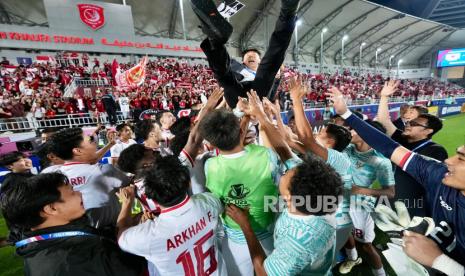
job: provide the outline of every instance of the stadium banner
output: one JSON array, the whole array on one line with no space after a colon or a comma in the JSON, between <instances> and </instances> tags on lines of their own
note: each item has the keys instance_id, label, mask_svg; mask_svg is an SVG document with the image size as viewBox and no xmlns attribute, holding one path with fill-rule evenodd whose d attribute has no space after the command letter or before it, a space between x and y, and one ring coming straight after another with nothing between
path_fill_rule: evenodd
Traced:
<instances>
[{"instance_id":1,"label":"stadium banner","mask_svg":"<svg viewBox=\"0 0 465 276\"><path fill-rule=\"evenodd\" d=\"M465 102L463 105L462 103L461 113L465 113Z\"/></svg>"},{"instance_id":2,"label":"stadium banner","mask_svg":"<svg viewBox=\"0 0 465 276\"><path fill-rule=\"evenodd\" d=\"M93 52L123 54L148 55L205 58L198 41L187 41L180 39L157 38L141 31L135 31L131 7L132 6L94 1L85 1L85 5L79 0L43 0L47 17L48 27L38 26L27 26L0 24L0 48L34 49L38 50L67 51Z\"/></svg>"},{"instance_id":3,"label":"stadium banner","mask_svg":"<svg viewBox=\"0 0 465 276\"><path fill-rule=\"evenodd\" d=\"M437 106L431 106L429 107L428 108L428 113L435 116L438 116L439 107Z\"/></svg>"},{"instance_id":4,"label":"stadium banner","mask_svg":"<svg viewBox=\"0 0 465 276\"><path fill-rule=\"evenodd\" d=\"M451 105L445 105L440 107L439 117L441 117L458 114L461 113L462 107L462 105L460 104L455 104Z\"/></svg>"},{"instance_id":5,"label":"stadium banner","mask_svg":"<svg viewBox=\"0 0 465 276\"><path fill-rule=\"evenodd\" d=\"M21 65L31 65L32 63L32 58L26 57L17 57L17 63Z\"/></svg>"},{"instance_id":6,"label":"stadium banner","mask_svg":"<svg viewBox=\"0 0 465 276\"><path fill-rule=\"evenodd\" d=\"M98 52L122 54L120 53L143 55L175 56L184 57L193 57L206 58L199 46L199 42L195 41L187 41L175 39L135 36L128 39L121 35L115 34L99 37L88 32L75 31L57 31L42 27L32 27L0 24L0 30L9 30L7 31L0 31L0 48L36 49L41 50L76 51L76 47L82 52Z\"/></svg>"}]
</instances>

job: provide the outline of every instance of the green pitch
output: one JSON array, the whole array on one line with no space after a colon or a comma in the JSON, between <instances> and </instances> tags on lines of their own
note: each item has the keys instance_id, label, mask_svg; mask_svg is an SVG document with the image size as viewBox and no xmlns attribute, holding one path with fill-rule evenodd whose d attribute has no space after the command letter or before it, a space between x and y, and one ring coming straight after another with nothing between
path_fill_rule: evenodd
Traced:
<instances>
[{"instance_id":1,"label":"green pitch","mask_svg":"<svg viewBox=\"0 0 465 276\"><path fill-rule=\"evenodd\" d=\"M450 156L454 155L457 147L465 144L465 114L461 114L444 118L444 128L434 137L434 141L444 146L448 152ZM5 247L0 249L0 276L16 276L23 275L22 260L14 255L14 247ZM371 275L371 270L364 258L364 263L354 268L352 272L347 275L358 275L362 276ZM2 217L0 215L0 237L6 236L7 230L5 223ZM375 241L375 244L384 243L388 240L380 232ZM392 271L386 263L385 268L389 275L394 275ZM336 270L335 273L337 275Z\"/></svg>"}]
</instances>

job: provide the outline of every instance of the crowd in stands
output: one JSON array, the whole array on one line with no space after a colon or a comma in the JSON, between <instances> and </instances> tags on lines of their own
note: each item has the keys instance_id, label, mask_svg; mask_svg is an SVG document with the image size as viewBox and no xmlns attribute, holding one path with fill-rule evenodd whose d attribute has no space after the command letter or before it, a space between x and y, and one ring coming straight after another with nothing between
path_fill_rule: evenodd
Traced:
<instances>
[{"instance_id":1,"label":"crowd in stands","mask_svg":"<svg viewBox=\"0 0 465 276\"><path fill-rule=\"evenodd\" d=\"M157 59L147 62L147 75L143 84L135 89L118 90L111 86L112 82L112 70L110 62L101 63L96 59L90 63L87 55L82 55L81 60L68 53L64 58L62 53L55 63L35 63L31 65L17 66L10 65L9 61L5 59L1 62L0 73L0 118L28 117L39 120L56 118L57 115L85 113L97 114L105 113L105 106L102 98L107 90L112 92L118 110L123 111L135 110L139 113L148 109L177 111L181 109L188 109L201 103L203 96L208 97L217 82L208 66L200 64L194 65L184 61L171 59ZM366 99L373 100L379 98L378 93L386 79L379 75L356 76L347 71L334 74L304 74L310 83L311 91L305 98L305 102L312 105L326 102L325 94L330 86L338 86L349 100ZM432 79L425 80L403 80L395 96L416 99L425 99L451 97L464 94L464 89L451 84ZM63 97L65 87L71 82L73 78L104 81L108 86L98 88L95 95L83 94L68 98ZM293 68L286 68L281 73L282 77L278 95L283 110L289 108L288 84L287 79L297 73ZM123 63L119 65L122 70L127 70L135 64Z\"/></svg>"},{"instance_id":2,"label":"crowd in stands","mask_svg":"<svg viewBox=\"0 0 465 276\"><path fill-rule=\"evenodd\" d=\"M406 254L413 259L408 265L419 265L451 275L463 275L464 250L461 213L464 208L455 203L456 211L449 207L453 199L462 200L464 161L465 147L460 147L456 156L449 158L443 147L431 141L431 137L443 128L441 120L417 106L403 108L401 116L394 124L389 118L388 99L396 92L400 82L391 81L382 88L377 122L364 119L362 114L348 111L342 92L333 86L329 91L336 113L329 124L316 135L305 118L303 100L310 88L300 77L291 79L289 89L295 121L288 129L281 120L279 106L251 91L247 99L242 99L233 111L221 106L223 90L217 87L194 120L187 118L176 119L169 111L158 115L155 121L148 119L132 124L123 123L107 133L108 143L98 150L96 144L99 127L89 136L79 128L70 128L44 133L41 146L37 154L41 160L40 174L31 174L32 163L23 153L13 152L0 156L0 165L9 170L0 188L0 208L10 231L7 239L0 237L0 245L15 245L17 254L24 259L25 270L28 275L68 274L111 275L176 275L254 275L312 275L316 273L327 275L336 270L346 275L365 258L374 275L386 275L384 264L374 243L376 224L382 231L391 232L406 230L403 237L404 247L396 254ZM385 203L387 198L396 199L397 214L387 206L382 210L376 202L377 198ZM280 195L284 205L267 205L266 200ZM110 165L97 163L108 151L112 152ZM421 201L424 207L412 206L408 203ZM403 170L394 170L389 159ZM440 206L454 213L450 218ZM427 234L439 239L437 246ZM306 205L297 203L305 197ZM450 235L440 236L446 229ZM441 195L441 202L432 199ZM376 180L382 187L374 187ZM423 155L439 160L425 159Z\"/></svg>"},{"instance_id":3,"label":"crowd in stands","mask_svg":"<svg viewBox=\"0 0 465 276\"><path fill-rule=\"evenodd\" d=\"M308 79L311 91L306 97L304 101L312 106L316 103L326 103L326 94L331 86L339 87L350 105L357 100L366 100L365 103L374 102L380 98L379 92L384 84L389 78L378 75L369 74L365 76L359 76L352 74L348 69L341 73L331 74L327 73L323 74L303 74ZM451 83L447 83L436 79L427 79L411 80L407 79L402 81L394 97L402 98L408 100L427 100L454 97L458 95L463 95L465 90L463 88ZM288 89L286 81L280 86L282 107L284 102L291 99L286 97ZM294 75L298 72L288 68L286 75Z\"/></svg>"},{"instance_id":4,"label":"crowd in stands","mask_svg":"<svg viewBox=\"0 0 465 276\"><path fill-rule=\"evenodd\" d=\"M117 124L115 112L132 113L133 118L103 132L99 126L93 133L71 126L44 132L37 155L42 166L33 175L31 159L16 150L0 156L0 166L8 171L0 187L0 209L9 231L8 237L0 237L0 246L15 246L17 255L24 259L25 275L280 275L330 275L334 273L382 276L391 275L386 263L400 275L427 275L426 269L436 275L465 276L465 145L459 145L453 156L431 138L443 128L442 120L422 106L403 105L399 120L391 122L389 102L394 96L453 96L463 93L463 89L433 80L385 81L380 75L355 76L346 71L335 74L298 74L291 68L281 70L296 23L300 0L283 0L267 52L262 56L258 49L245 49L241 63L231 62L225 46L233 31L231 24L220 14L214 1L189 1L206 37L200 45L210 66L192 65L176 60L160 59L148 62L146 80L136 89L118 91L112 84L113 64L90 63L88 57L80 63L77 55L59 57L56 65L46 64L12 68L5 59L2 66L2 117L27 113L40 121L54 116L81 112L106 113L111 124ZM63 99L64 89L75 77L102 80L105 85L93 94L76 95L70 99ZM316 134L306 116L304 102L329 102L324 115L324 126ZM376 121L349 109L347 100L379 98ZM200 111L176 118L171 111L195 107ZM282 109L292 109L292 123L285 125L281 117ZM163 110L148 118L138 118L145 109ZM101 161L108 151L112 162ZM96 144L105 135L108 143ZM123 71L133 64L120 64ZM363 271L354 271L356 266L364 267Z\"/></svg>"}]
</instances>

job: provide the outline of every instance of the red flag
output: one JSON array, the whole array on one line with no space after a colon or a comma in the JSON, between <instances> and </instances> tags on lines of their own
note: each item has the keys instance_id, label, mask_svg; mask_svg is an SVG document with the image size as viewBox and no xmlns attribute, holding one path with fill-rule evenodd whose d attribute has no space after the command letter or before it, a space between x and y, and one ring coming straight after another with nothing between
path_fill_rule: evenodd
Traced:
<instances>
[{"instance_id":1,"label":"red flag","mask_svg":"<svg viewBox=\"0 0 465 276\"><path fill-rule=\"evenodd\" d=\"M115 87L116 85L116 74L118 73L119 65L115 58L112 64L112 68L111 68L113 83L112 83Z\"/></svg>"},{"instance_id":2,"label":"red flag","mask_svg":"<svg viewBox=\"0 0 465 276\"><path fill-rule=\"evenodd\" d=\"M144 82L146 73L146 64L148 59L147 56L143 58L142 58L140 62L135 66L131 68L126 71L122 72L118 70L115 76L115 80L118 88L125 88L130 87L134 88L139 86Z\"/></svg>"}]
</instances>

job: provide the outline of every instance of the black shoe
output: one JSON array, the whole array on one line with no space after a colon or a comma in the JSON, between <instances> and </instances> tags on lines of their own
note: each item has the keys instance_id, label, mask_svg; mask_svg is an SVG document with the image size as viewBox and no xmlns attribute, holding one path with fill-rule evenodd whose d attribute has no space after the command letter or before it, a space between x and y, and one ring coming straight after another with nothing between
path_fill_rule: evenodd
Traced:
<instances>
[{"instance_id":1,"label":"black shoe","mask_svg":"<svg viewBox=\"0 0 465 276\"><path fill-rule=\"evenodd\" d=\"M222 15L218 11L215 5L212 0L190 0L193 10L202 23L202 31L207 35L209 39L218 43L225 44L228 40L232 33L233 29L232 25L224 19Z\"/></svg>"},{"instance_id":2,"label":"black shoe","mask_svg":"<svg viewBox=\"0 0 465 276\"><path fill-rule=\"evenodd\" d=\"M298 7L299 7L300 0L281 0L281 15L283 15L285 17L291 17L296 15Z\"/></svg>"}]
</instances>

